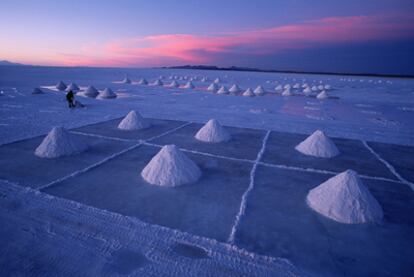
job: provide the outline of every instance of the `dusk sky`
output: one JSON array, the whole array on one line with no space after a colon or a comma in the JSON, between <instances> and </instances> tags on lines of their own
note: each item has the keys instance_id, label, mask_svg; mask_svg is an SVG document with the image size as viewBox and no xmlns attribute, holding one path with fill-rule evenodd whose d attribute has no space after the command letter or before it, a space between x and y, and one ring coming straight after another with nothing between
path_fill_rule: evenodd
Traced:
<instances>
[{"instance_id":1,"label":"dusk sky","mask_svg":"<svg viewBox=\"0 0 414 277\"><path fill-rule=\"evenodd\" d=\"M28 64L70 66L141 67L168 66L190 64L199 64L225 66L244 66L268 69L291 70L405 74L414 74L414 0L350 0L346 1L326 0L262 0L249 1L211 0L198 1L194 0L172 1L163 0L143 1L84 1L76 0L66 1L40 0L36 1L0 0L0 59Z\"/></svg>"}]
</instances>

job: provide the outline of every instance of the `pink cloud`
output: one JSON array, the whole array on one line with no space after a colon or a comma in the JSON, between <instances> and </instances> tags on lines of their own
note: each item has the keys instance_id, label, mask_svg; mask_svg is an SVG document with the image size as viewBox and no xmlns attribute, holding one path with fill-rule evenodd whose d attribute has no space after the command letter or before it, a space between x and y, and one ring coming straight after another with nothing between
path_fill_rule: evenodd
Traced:
<instances>
[{"instance_id":1,"label":"pink cloud","mask_svg":"<svg viewBox=\"0 0 414 277\"><path fill-rule=\"evenodd\" d=\"M401 38L412 38L414 33L414 25L411 14L395 14L384 16L363 16L333 17L271 28L213 35L168 34L124 39L110 42L100 47L94 45L90 47L84 45L82 55L60 55L59 60L62 64L69 65L124 66L157 66L190 63L194 64L213 62L227 53L235 54L256 55L274 54L286 50L311 48L326 45L396 39Z\"/></svg>"}]
</instances>

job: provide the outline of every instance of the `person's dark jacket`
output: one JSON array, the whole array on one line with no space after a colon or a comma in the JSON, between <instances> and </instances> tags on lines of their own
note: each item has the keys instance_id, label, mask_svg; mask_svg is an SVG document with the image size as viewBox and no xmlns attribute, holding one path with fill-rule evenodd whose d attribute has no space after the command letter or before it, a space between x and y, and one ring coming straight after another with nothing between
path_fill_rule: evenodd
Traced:
<instances>
[{"instance_id":1,"label":"person's dark jacket","mask_svg":"<svg viewBox=\"0 0 414 277\"><path fill-rule=\"evenodd\" d=\"M74 97L74 95L72 91L69 91L66 95L66 97L67 101L72 102Z\"/></svg>"}]
</instances>

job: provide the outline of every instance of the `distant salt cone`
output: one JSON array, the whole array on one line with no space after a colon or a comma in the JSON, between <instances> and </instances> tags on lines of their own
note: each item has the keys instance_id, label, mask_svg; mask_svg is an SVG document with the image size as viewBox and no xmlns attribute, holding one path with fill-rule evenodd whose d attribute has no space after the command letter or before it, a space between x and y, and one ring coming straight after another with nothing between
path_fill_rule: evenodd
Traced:
<instances>
[{"instance_id":1,"label":"distant salt cone","mask_svg":"<svg viewBox=\"0 0 414 277\"><path fill-rule=\"evenodd\" d=\"M214 81L214 83L219 84L221 82L220 78L216 78Z\"/></svg>"},{"instance_id":2,"label":"distant salt cone","mask_svg":"<svg viewBox=\"0 0 414 277\"><path fill-rule=\"evenodd\" d=\"M56 89L58 89L60 91L64 91L67 87L65 83L61 81L56 85Z\"/></svg>"},{"instance_id":3,"label":"distant salt cone","mask_svg":"<svg viewBox=\"0 0 414 277\"><path fill-rule=\"evenodd\" d=\"M254 91L254 94L258 96L261 96L265 94L265 91L263 87L259 85Z\"/></svg>"},{"instance_id":4,"label":"distant salt cone","mask_svg":"<svg viewBox=\"0 0 414 277\"><path fill-rule=\"evenodd\" d=\"M252 88L248 88L242 95L246 97L254 97L255 95L251 89Z\"/></svg>"},{"instance_id":5,"label":"distant salt cone","mask_svg":"<svg viewBox=\"0 0 414 277\"><path fill-rule=\"evenodd\" d=\"M83 94L83 95L88 97L93 98L97 97L99 94L98 90L94 87L93 86L89 86Z\"/></svg>"},{"instance_id":6,"label":"distant salt cone","mask_svg":"<svg viewBox=\"0 0 414 277\"><path fill-rule=\"evenodd\" d=\"M148 83L148 81L144 78L142 79L137 83L140 85L147 85Z\"/></svg>"},{"instance_id":7,"label":"distant salt cone","mask_svg":"<svg viewBox=\"0 0 414 277\"><path fill-rule=\"evenodd\" d=\"M149 128L151 126L149 122L141 116L139 112L135 111L130 111L124 119L119 123L118 128L118 129L125 130L137 130Z\"/></svg>"},{"instance_id":8,"label":"distant salt cone","mask_svg":"<svg viewBox=\"0 0 414 277\"><path fill-rule=\"evenodd\" d=\"M275 87L275 91L282 91L283 90L283 86L281 85L279 85Z\"/></svg>"},{"instance_id":9,"label":"distant salt cone","mask_svg":"<svg viewBox=\"0 0 414 277\"><path fill-rule=\"evenodd\" d=\"M76 154L80 153L84 151L88 148L87 144L74 135L70 133L61 127L54 127L48 134L44 139L41 144L37 147L35 151L35 155L42 158L55 158L63 156L67 156Z\"/></svg>"},{"instance_id":10,"label":"distant salt cone","mask_svg":"<svg viewBox=\"0 0 414 277\"><path fill-rule=\"evenodd\" d=\"M318 88L320 91L324 90L324 85L319 85Z\"/></svg>"},{"instance_id":11,"label":"distant salt cone","mask_svg":"<svg viewBox=\"0 0 414 277\"><path fill-rule=\"evenodd\" d=\"M318 90L317 86L312 86L311 89L313 91L318 91Z\"/></svg>"},{"instance_id":12,"label":"distant salt cone","mask_svg":"<svg viewBox=\"0 0 414 277\"><path fill-rule=\"evenodd\" d=\"M191 81L188 82L182 87L186 89L191 89L195 88L195 87Z\"/></svg>"},{"instance_id":13,"label":"distant salt cone","mask_svg":"<svg viewBox=\"0 0 414 277\"><path fill-rule=\"evenodd\" d=\"M290 89L285 89L282 94L282 96L292 96L293 94Z\"/></svg>"},{"instance_id":14,"label":"distant salt cone","mask_svg":"<svg viewBox=\"0 0 414 277\"><path fill-rule=\"evenodd\" d=\"M326 91L324 89L323 91L319 93L316 97L318 99L327 99L329 97Z\"/></svg>"},{"instance_id":15,"label":"distant salt cone","mask_svg":"<svg viewBox=\"0 0 414 277\"><path fill-rule=\"evenodd\" d=\"M125 77L122 81L122 83L127 84L131 84L131 80L127 77Z\"/></svg>"},{"instance_id":16,"label":"distant salt cone","mask_svg":"<svg viewBox=\"0 0 414 277\"><path fill-rule=\"evenodd\" d=\"M310 87L306 87L303 91L304 94L308 96L309 95L312 93L312 89L311 91Z\"/></svg>"},{"instance_id":17,"label":"distant salt cone","mask_svg":"<svg viewBox=\"0 0 414 277\"><path fill-rule=\"evenodd\" d=\"M338 155L339 151L333 141L328 137L321 131L317 130L311 135L295 147L296 150L306 155L324 158L330 158Z\"/></svg>"},{"instance_id":18,"label":"distant salt cone","mask_svg":"<svg viewBox=\"0 0 414 277\"><path fill-rule=\"evenodd\" d=\"M117 97L117 94L112 91L113 90L109 88L105 88L104 91L99 94L99 98L106 99L112 99Z\"/></svg>"},{"instance_id":19,"label":"distant salt cone","mask_svg":"<svg viewBox=\"0 0 414 277\"><path fill-rule=\"evenodd\" d=\"M298 83L296 83L293 87L293 89L299 89L300 88L300 84Z\"/></svg>"},{"instance_id":20,"label":"distant salt cone","mask_svg":"<svg viewBox=\"0 0 414 277\"><path fill-rule=\"evenodd\" d=\"M222 127L218 121L214 119L211 119L199 130L195 136L196 139L204 142L217 143L222 142L229 141L231 138L230 134L226 131L226 129Z\"/></svg>"},{"instance_id":21,"label":"distant salt cone","mask_svg":"<svg viewBox=\"0 0 414 277\"><path fill-rule=\"evenodd\" d=\"M228 94L229 93L228 89L224 86L221 86L219 90L218 89L217 94Z\"/></svg>"},{"instance_id":22,"label":"distant salt cone","mask_svg":"<svg viewBox=\"0 0 414 277\"><path fill-rule=\"evenodd\" d=\"M151 85L156 86L162 86L163 84L163 82L159 79L155 80Z\"/></svg>"},{"instance_id":23,"label":"distant salt cone","mask_svg":"<svg viewBox=\"0 0 414 277\"><path fill-rule=\"evenodd\" d=\"M239 87L237 84L233 84L229 90L230 93L239 93L241 89Z\"/></svg>"},{"instance_id":24,"label":"distant salt cone","mask_svg":"<svg viewBox=\"0 0 414 277\"><path fill-rule=\"evenodd\" d=\"M179 87L179 83L177 81L173 80L168 86L168 87L173 88L178 88Z\"/></svg>"},{"instance_id":25,"label":"distant salt cone","mask_svg":"<svg viewBox=\"0 0 414 277\"><path fill-rule=\"evenodd\" d=\"M325 91L326 90L330 90L331 88L331 86L327 84L327 85L324 86Z\"/></svg>"},{"instance_id":26,"label":"distant salt cone","mask_svg":"<svg viewBox=\"0 0 414 277\"><path fill-rule=\"evenodd\" d=\"M207 91L214 92L216 92L218 89L218 85L216 83L212 83L207 89Z\"/></svg>"},{"instance_id":27,"label":"distant salt cone","mask_svg":"<svg viewBox=\"0 0 414 277\"><path fill-rule=\"evenodd\" d=\"M287 89L291 89L292 88L290 84L286 84L283 88L286 90Z\"/></svg>"},{"instance_id":28,"label":"distant salt cone","mask_svg":"<svg viewBox=\"0 0 414 277\"><path fill-rule=\"evenodd\" d=\"M79 86L75 83L70 83L67 87L65 91L70 92L68 91L76 92L80 91L80 90Z\"/></svg>"},{"instance_id":29,"label":"distant salt cone","mask_svg":"<svg viewBox=\"0 0 414 277\"><path fill-rule=\"evenodd\" d=\"M145 181L151 184L166 187L174 187L182 185L194 183L201 177L201 171L198 166L174 145L166 145L156 154L142 171L141 174Z\"/></svg>"},{"instance_id":30,"label":"distant salt cone","mask_svg":"<svg viewBox=\"0 0 414 277\"><path fill-rule=\"evenodd\" d=\"M383 215L383 211L379 203L372 195L362 182L355 171L351 170L347 170L329 179L325 182L310 191L307 196L307 204L314 210L319 213L340 223L353 224L358 224L372 222L381 222Z\"/></svg>"},{"instance_id":31,"label":"distant salt cone","mask_svg":"<svg viewBox=\"0 0 414 277\"><path fill-rule=\"evenodd\" d=\"M34 88L32 92L32 94L43 94L44 92L39 88Z\"/></svg>"}]
</instances>

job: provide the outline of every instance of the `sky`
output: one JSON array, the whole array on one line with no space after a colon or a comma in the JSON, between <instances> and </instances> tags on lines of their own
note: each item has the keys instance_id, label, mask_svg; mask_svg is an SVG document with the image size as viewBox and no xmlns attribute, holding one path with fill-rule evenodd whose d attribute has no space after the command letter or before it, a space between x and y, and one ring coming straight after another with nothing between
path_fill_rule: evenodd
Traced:
<instances>
[{"instance_id":1,"label":"sky","mask_svg":"<svg viewBox=\"0 0 414 277\"><path fill-rule=\"evenodd\" d=\"M184 65L199 65L236 66L268 69L333 72L407 74L414 75L414 0L215 0L182 0L178 1L158 0L147 1L119 0L115 1L81 0L0 0L0 59L27 64L67 66L134 67L150 67Z\"/></svg>"}]
</instances>

